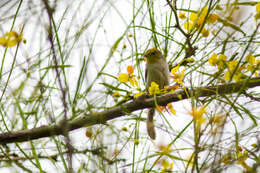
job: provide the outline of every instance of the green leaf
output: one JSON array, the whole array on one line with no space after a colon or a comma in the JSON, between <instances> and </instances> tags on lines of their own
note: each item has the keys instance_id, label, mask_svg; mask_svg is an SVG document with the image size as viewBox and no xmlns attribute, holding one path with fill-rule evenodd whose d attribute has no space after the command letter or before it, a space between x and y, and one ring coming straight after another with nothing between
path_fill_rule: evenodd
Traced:
<instances>
[{"instance_id":1,"label":"green leaf","mask_svg":"<svg viewBox=\"0 0 260 173\"><path fill-rule=\"evenodd\" d=\"M123 38L123 36L122 36L118 38L110 50L109 57L111 57L113 55L117 48L119 44Z\"/></svg>"},{"instance_id":2,"label":"green leaf","mask_svg":"<svg viewBox=\"0 0 260 173\"><path fill-rule=\"evenodd\" d=\"M109 84L105 83L100 83L98 84L104 85L104 86L113 90L119 91L126 92L128 93L129 91L122 89L119 88Z\"/></svg>"},{"instance_id":3,"label":"green leaf","mask_svg":"<svg viewBox=\"0 0 260 173\"><path fill-rule=\"evenodd\" d=\"M231 27L233 29L239 32L240 32L245 36L246 35L245 32L240 29L240 27L239 27L234 24L230 22L226 19L223 19L219 18L218 21L220 22L225 26Z\"/></svg>"},{"instance_id":4,"label":"green leaf","mask_svg":"<svg viewBox=\"0 0 260 173\"><path fill-rule=\"evenodd\" d=\"M52 65L54 66L50 66L40 69L40 71L43 70L52 69L59 68L63 68L72 67L72 65L56 65L58 66Z\"/></svg>"},{"instance_id":5,"label":"green leaf","mask_svg":"<svg viewBox=\"0 0 260 173\"><path fill-rule=\"evenodd\" d=\"M255 126L257 126L257 122L254 115L247 109L243 106L239 104L238 104L241 108L249 117L253 122Z\"/></svg>"},{"instance_id":6,"label":"green leaf","mask_svg":"<svg viewBox=\"0 0 260 173\"><path fill-rule=\"evenodd\" d=\"M117 77L107 73L101 72L100 74L111 77L117 80Z\"/></svg>"}]
</instances>

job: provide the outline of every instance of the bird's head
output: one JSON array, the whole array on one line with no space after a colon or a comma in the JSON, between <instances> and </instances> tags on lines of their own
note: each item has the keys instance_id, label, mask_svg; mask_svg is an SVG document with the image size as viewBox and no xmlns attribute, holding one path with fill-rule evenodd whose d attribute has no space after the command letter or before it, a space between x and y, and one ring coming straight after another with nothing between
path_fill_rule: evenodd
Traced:
<instances>
[{"instance_id":1,"label":"bird's head","mask_svg":"<svg viewBox=\"0 0 260 173\"><path fill-rule=\"evenodd\" d=\"M157 49L156 48L153 48L149 49L145 52L143 56L145 60L148 64L152 64L158 62L162 57L163 59L163 56L161 52Z\"/></svg>"}]
</instances>

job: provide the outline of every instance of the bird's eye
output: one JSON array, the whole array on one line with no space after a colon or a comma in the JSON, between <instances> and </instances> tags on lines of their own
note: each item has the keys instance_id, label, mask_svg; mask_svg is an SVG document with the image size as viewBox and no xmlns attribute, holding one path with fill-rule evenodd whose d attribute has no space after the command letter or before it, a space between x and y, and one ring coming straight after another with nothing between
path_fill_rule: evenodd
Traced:
<instances>
[{"instance_id":1,"label":"bird's eye","mask_svg":"<svg viewBox=\"0 0 260 173\"><path fill-rule=\"evenodd\" d=\"M155 52L151 52L151 55L155 55Z\"/></svg>"}]
</instances>

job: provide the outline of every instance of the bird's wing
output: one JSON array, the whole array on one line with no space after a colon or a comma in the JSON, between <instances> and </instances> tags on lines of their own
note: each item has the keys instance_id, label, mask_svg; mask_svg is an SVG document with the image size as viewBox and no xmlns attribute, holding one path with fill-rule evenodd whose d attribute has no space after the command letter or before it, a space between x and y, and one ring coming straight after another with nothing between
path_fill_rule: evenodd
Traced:
<instances>
[{"instance_id":1,"label":"bird's wing","mask_svg":"<svg viewBox=\"0 0 260 173\"><path fill-rule=\"evenodd\" d=\"M145 69L145 81L147 84L147 66Z\"/></svg>"}]
</instances>

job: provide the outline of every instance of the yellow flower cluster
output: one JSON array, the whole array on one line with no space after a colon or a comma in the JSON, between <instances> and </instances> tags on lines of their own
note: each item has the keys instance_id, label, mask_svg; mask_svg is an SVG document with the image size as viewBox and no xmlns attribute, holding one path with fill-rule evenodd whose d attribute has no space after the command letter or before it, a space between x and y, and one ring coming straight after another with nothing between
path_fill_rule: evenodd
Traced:
<instances>
[{"instance_id":1,"label":"yellow flower cluster","mask_svg":"<svg viewBox=\"0 0 260 173\"><path fill-rule=\"evenodd\" d=\"M144 92L139 92L133 95L135 96L133 97L138 98L139 96L143 96L142 95L146 93Z\"/></svg>"},{"instance_id":2,"label":"yellow flower cluster","mask_svg":"<svg viewBox=\"0 0 260 173\"><path fill-rule=\"evenodd\" d=\"M224 64L226 61L227 56L223 55L225 54L221 54L217 55L216 53L211 54L213 55L208 59L209 64L212 66L218 66L219 71L220 70L224 68Z\"/></svg>"},{"instance_id":3,"label":"yellow flower cluster","mask_svg":"<svg viewBox=\"0 0 260 173\"><path fill-rule=\"evenodd\" d=\"M196 124L199 129L200 127L206 120L203 116L204 113L205 115L206 111L206 107L204 106L202 107L193 107L191 112L190 113L194 119L195 123Z\"/></svg>"},{"instance_id":4,"label":"yellow flower cluster","mask_svg":"<svg viewBox=\"0 0 260 173\"><path fill-rule=\"evenodd\" d=\"M237 81L236 82L240 81L243 76L245 76L245 74L243 74L243 70L247 69L246 73L247 72L251 72L251 75L253 72L255 76L259 76L258 71L260 67L260 60L256 60L254 56L250 54L246 56L245 65L240 65L238 60L235 60L227 61L227 56L223 54L218 55L215 53L213 53L211 57L208 60L209 64L212 66L217 66L218 68L218 70L222 70L227 69L226 73L225 71L224 79L228 81L233 80Z\"/></svg>"},{"instance_id":5,"label":"yellow flower cluster","mask_svg":"<svg viewBox=\"0 0 260 173\"><path fill-rule=\"evenodd\" d=\"M126 83L129 82L132 87L138 87L134 89L138 89L136 90L140 91L140 89L135 75L134 74L134 69L132 65L128 65L127 68L127 73L123 73L119 74L119 76L117 78L118 81L122 83ZM119 92L114 92L113 95L113 97L117 99L117 98L121 96ZM136 98L144 94L144 92L137 92L139 93L134 94L135 99Z\"/></svg>"},{"instance_id":6,"label":"yellow flower cluster","mask_svg":"<svg viewBox=\"0 0 260 173\"><path fill-rule=\"evenodd\" d=\"M231 60L233 61L228 61L227 63L228 71L225 73L224 78L224 79L228 81L233 79L237 82L239 82L242 76L242 71L244 68L244 66L239 66L238 62L239 64L239 61L237 60ZM233 78L232 76L233 74Z\"/></svg>"},{"instance_id":7,"label":"yellow flower cluster","mask_svg":"<svg viewBox=\"0 0 260 173\"><path fill-rule=\"evenodd\" d=\"M119 82L125 83L128 82L134 87L136 86L138 87L138 83L134 74L134 70L133 66L129 66L131 65L127 66L127 73L123 73L119 74L118 78L117 78ZM149 88L148 87L148 92L150 95L165 94L174 92L176 88L180 87L176 85L176 86L170 88L167 86L160 90L159 85L155 82L151 82L151 84ZM172 69L172 74L173 74L175 79L174 79L176 83L181 84L183 84L184 72L186 71L184 70L180 73L178 73L179 67L179 66ZM176 115L176 112L171 103L169 103L168 105L167 103L168 110L174 115ZM140 88L138 88L139 91L138 93L134 94L134 97L137 98L142 95L146 93L144 92L140 92ZM120 93L116 91L116 92L113 93L113 97L116 98L117 98L121 96ZM166 108L164 106L163 109L158 106L158 110L162 110Z\"/></svg>"},{"instance_id":8,"label":"yellow flower cluster","mask_svg":"<svg viewBox=\"0 0 260 173\"><path fill-rule=\"evenodd\" d=\"M244 150L243 152L243 148L240 146L238 146L237 149L236 153L234 152L229 152L223 155L222 160L221 158L221 162L225 164L229 164L233 162L234 164L234 161L236 161L235 163L238 165L242 166L244 168L244 172L252 172L252 167L249 166L246 162L246 161L249 157L248 150Z\"/></svg>"},{"instance_id":9,"label":"yellow flower cluster","mask_svg":"<svg viewBox=\"0 0 260 173\"><path fill-rule=\"evenodd\" d=\"M16 45L22 41L22 33L18 34L17 32L13 31L5 33L5 35L1 37L0 38L0 45L4 46L5 47L12 47Z\"/></svg>"},{"instance_id":10,"label":"yellow flower cluster","mask_svg":"<svg viewBox=\"0 0 260 173\"><path fill-rule=\"evenodd\" d=\"M246 67L247 71L251 71L249 72L254 73L255 76L259 76L259 73L258 72L260 68L260 60L258 59L256 60L255 56L254 56L250 54L246 56L246 62L248 63Z\"/></svg>"},{"instance_id":11,"label":"yellow flower cluster","mask_svg":"<svg viewBox=\"0 0 260 173\"><path fill-rule=\"evenodd\" d=\"M151 82L151 86L149 88L149 94L152 95L160 94L160 92L159 85L155 82Z\"/></svg>"},{"instance_id":12,"label":"yellow flower cluster","mask_svg":"<svg viewBox=\"0 0 260 173\"><path fill-rule=\"evenodd\" d=\"M170 112L174 115L176 115L176 110L173 108L172 103L168 103L167 106Z\"/></svg>"},{"instance_id":13,"label":"yellow flower cluster","mask_svg":"<svg viewBox=\"0 0 260 173\"><path fill-rule=\"evenodd\" d=\"M138 83L134 74L132 73L134 73L134 69L133 66L129 66L131 65L127 66L127 72L129 73L123 73L119 74L118 79L118 81L123 82L121 83L128 82L134 87L134 86L138 86Z\"/></svg>"},{"instance_id":14,"label":"yellow flower cluster","mask_svg":"<svg viewBox=\"0 0 260 173\"><path fill-rule=\"evenodd\" d=\"M152 82L150 88L149 86L149 90L148 90L150 95L154 95L163 93L165 94L170 92L165 92L167 88L165 88L161 90L159 89L159 85L157 84L158 83ZM174 115L176 115L176 110L173 108L172 103L168 103L167 106L170 112ZM157 110L161 111L165 110L165 107L162 107L157 105L157 107L156 105Z\"/></svg>"},{"instance_id":15,"label":"yellow flower cluster","mask_svg":"<svg viewBox=\"0 0 260 173\"><path fill-rule=\"evenodd\" d=\"M179 84L182 85L183 85L183 81L185 74L185 69L183 69L180 73L179 71L179 67L181 66L177 66L171 69L171 73L173 74L174 81Z\"/></svg>"},{"instance_id":16,"label":"yellow flower cluster","mask_svg":"<svg viewBox=\"0 0 260 173\"><path fill-rule=\"evenodd\" d=\"M211 131L211 133L214 137L217 133L221 128L222 127L223 127L225 121L225 117L229 114L224 115L222 114L218 115L215 115L211 117L210 121L212 126Z\"/></svg>"},{"instance_id":17,"label":"yellow flower cluster","mask_svg":"<svg viewBox=\"0 0 260 173\"><path fill-rule=\"evenodd\" d=\"M208 9L207 7L203 7L205 8L199 10L195 13L196 12L192 12L189 17L189 19L185 24L184 22L184 27L187 31L191 31L195 29L201 33L203 37L207 37L209 35L209 31L204 27L206 23L207 24L211 24L215 23L218 19L219 17L218 15L214 13L212 14L208 14ZM183 14L179 14L179 16L182 20L183 17L184 19Z\"/></svg>"},{"instance_id":18,"label":"yellow flower cluster","mask_svg":"<svg viewBox=\"0 0 260 173\"><path fill-rule=\"evenodd\" d=\"M260 3L259 1L256 5L256 12L257 12L254 17L255 17L255 21L256 20L260 19Z\"/></svg>"},{"instance_id":19,"label":"yellow flower cluster","mask_svg":"<svg viewBox=\"0 0 260 173\"><path fill-rule=\"evenodd\" d=\"M173 162L169 162L165 159L162 159L161 163L162 167L161 171L159 172L162 173L173 172L170 170L172 170L174 163Z\"/></svg>"},{"instance_id":20,"label":"yellow flower cluster","mask_svg":"<svg viewBox=\"0 0 260 173\"><path fill-rule=\"evenodd\" d=\"M179 14L179 18L183 19L182 20L186 19L186 17L185 13L181 12Z\"/></svg>"},{"instance_id":21,"label":"yellow flower cluster","mask_svg":"<svg viewBox=\"0 0 260 173\"><path fill-rule=\"evenodd\" d=\"M239 152L237 158L238 156L237 161L238 159L237 164L242 166L246 172L250 172L252 169L246 162L246 161L248 158L248 151L246 150L243 151L245 152Z\"/></svg>"},{"instance_id":22,"label":"yellow flower cluster","mask_svg":"<svg viewBox=\"0 0 260 173\"><path fill-rule=\"evenodd\" d=\"M116 91L116 92L113 93L113 97L117 98L121 96L121 94L120 93Z\"/></svg>"}]
</instances>

